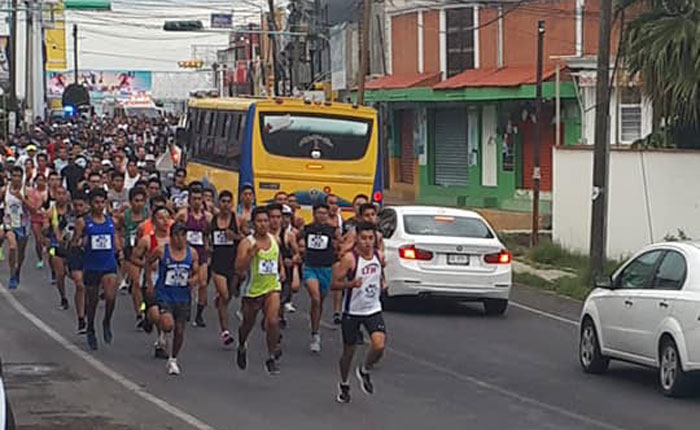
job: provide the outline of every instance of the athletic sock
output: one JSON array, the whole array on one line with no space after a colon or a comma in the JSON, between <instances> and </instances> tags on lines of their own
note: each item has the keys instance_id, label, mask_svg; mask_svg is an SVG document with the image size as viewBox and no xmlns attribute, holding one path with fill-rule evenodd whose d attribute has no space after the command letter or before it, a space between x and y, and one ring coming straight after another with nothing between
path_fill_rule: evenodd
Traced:
<instances>
[{"instance_id":1,"label":"athletic sock","mask_svg":"<svg viewBox=\"0 0 700 430\"><path fill-rule=\"evenodd\" d=\"M168 333L165 333L164 337L165 347L165 351L169 354L169 358L173 358L172 349L173 344L172 339L172 332Z\"/></svg>"}]
</instances>

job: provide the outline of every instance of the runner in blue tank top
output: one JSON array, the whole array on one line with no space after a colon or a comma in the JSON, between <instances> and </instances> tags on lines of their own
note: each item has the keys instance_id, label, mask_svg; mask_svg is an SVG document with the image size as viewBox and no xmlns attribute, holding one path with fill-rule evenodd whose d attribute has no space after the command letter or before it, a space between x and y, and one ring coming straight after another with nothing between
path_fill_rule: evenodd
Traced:
<instances>
[{"instance_id":1,"label":"runner in blue tank top","mask_svg":"<svg viewBox=\"0 0 700 430\"><path fill-rule=\"evenodd\" d=\"M191 286L196 285L199 266L197 251L187 243L187 226L182 223L177 223L171 228L170 237L170 244L163 244L152 251L148 258L149 265L158 261L158 275L155 287L155 295L160 315L155 322L165 335L165 348L168 354L167 372L171 375L180 375L180 369L176 358L182 347L186 323L190 319L191 307ZM146 276L148 294L152 293L154 288L152 277ZM174 329L174 339L172 335Z\"/></svg>"},{"instance_id":2,"label":"runner in blue tank top","mask_svg":"<svg viewBox=\"0 0 700 430\"><path fill-rule=\"evenodd\" d=\"M76 222L75 238L76 246L83 246L85 250L83 267L84 275L84 283L86 288L87 338L88 345L92 350L96 350L98 345L95 333L94 322L99 296L100 287L104 289L105 313L103 321L103 340L108 344L112 342L111 320L115 305L117 284L117 262L115 254L115 228L112 219L104 214L107 195L105 191L100 189L96 189L90 192L90 202L91 210L89 214Z\"/></svg>"}]
</instances>

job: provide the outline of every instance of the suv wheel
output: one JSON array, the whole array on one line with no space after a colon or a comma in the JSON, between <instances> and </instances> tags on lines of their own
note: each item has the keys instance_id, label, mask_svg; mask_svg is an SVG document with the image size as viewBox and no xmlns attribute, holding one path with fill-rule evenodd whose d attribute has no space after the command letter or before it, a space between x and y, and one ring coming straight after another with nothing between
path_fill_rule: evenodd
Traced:
<instances>
[{"instance_id":1,"label":"suv wheel","mask_svg":"<svg viewBox=\"0 0 700 430\"><path fill-rule=\"evenodd\" d=\"M583 323L580 331L579 352L579 360L584 372L594 374L600 374L606 372L609 366L609 358L602 355L595 326L593 322L590 318L586 318Z\"/></svg>"},{"instance_id":2,"label":"suv wheel","mask_svg":"<svg viewBox=\"0 0 700 430\"><path fill-rule=\"evenodd\" d=\"M486 315L493 316L497 316L502 315L506 312L508 305L508 300L502 299L485 299L483 303Z\"/></svg>"}]
</instances>

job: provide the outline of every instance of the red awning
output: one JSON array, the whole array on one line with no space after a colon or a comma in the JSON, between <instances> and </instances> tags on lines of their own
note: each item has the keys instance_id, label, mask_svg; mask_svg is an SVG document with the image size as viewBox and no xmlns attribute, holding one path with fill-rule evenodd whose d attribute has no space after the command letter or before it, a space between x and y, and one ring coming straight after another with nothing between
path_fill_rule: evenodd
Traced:
<instances>
[{"instance_id":1,"label":"red awning","mask_svg":"<svg viewBox=\"0 0 700 430\"><path fill-rule=\"evenodd\" d=\"M536 71L535 67L527 66L529 67L516 67L490 68L473 69L463 72L433 86L434 89L457 89L471 87L514 87L526 84L536 84ZM551 78L555 73L555 66L546 66L543 72L543 81Z\"/></svg>"},{"instance_id":2,"label":"red awning","mask_svg":"<svg viewBox=\"0 0 700 430\"><path fill-rule=\"evenodd\" d=\"M435 73L427 73L407 75L389 75L377 78L371 81L366 84L366 90L396 89L418 87L429 87L440 81L440 72Z\"/></svg>"}]
</instances>

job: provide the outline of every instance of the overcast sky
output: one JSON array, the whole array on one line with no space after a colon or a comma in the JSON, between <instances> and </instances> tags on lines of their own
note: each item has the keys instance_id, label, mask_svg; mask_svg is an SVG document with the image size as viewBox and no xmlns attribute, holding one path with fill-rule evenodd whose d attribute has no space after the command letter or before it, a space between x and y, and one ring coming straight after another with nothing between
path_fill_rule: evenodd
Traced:
<instances>
[{"instance_id":1,"label":"overcast sky","mask_svg":"<svg viewBox=\"0 0 700 430\"><path fill-rule=\"evenodd\" d=\"M79 53L80 69L122 69L164 71L178 70L177 61L191 59L194 45L199 53L225 47L228 41L227 34L208 34L165 32L161 29L165 20L189 19L200 19L208 28L211 13L224 12L231 12L233 7L235 25L251 21L259 22L261 7L267 4L266 0L116 0L112 0L112 12L67 12L67 37L69 70L73 67L71 24L77 23L79 27Z\"/></svg>"}]
</instances>

